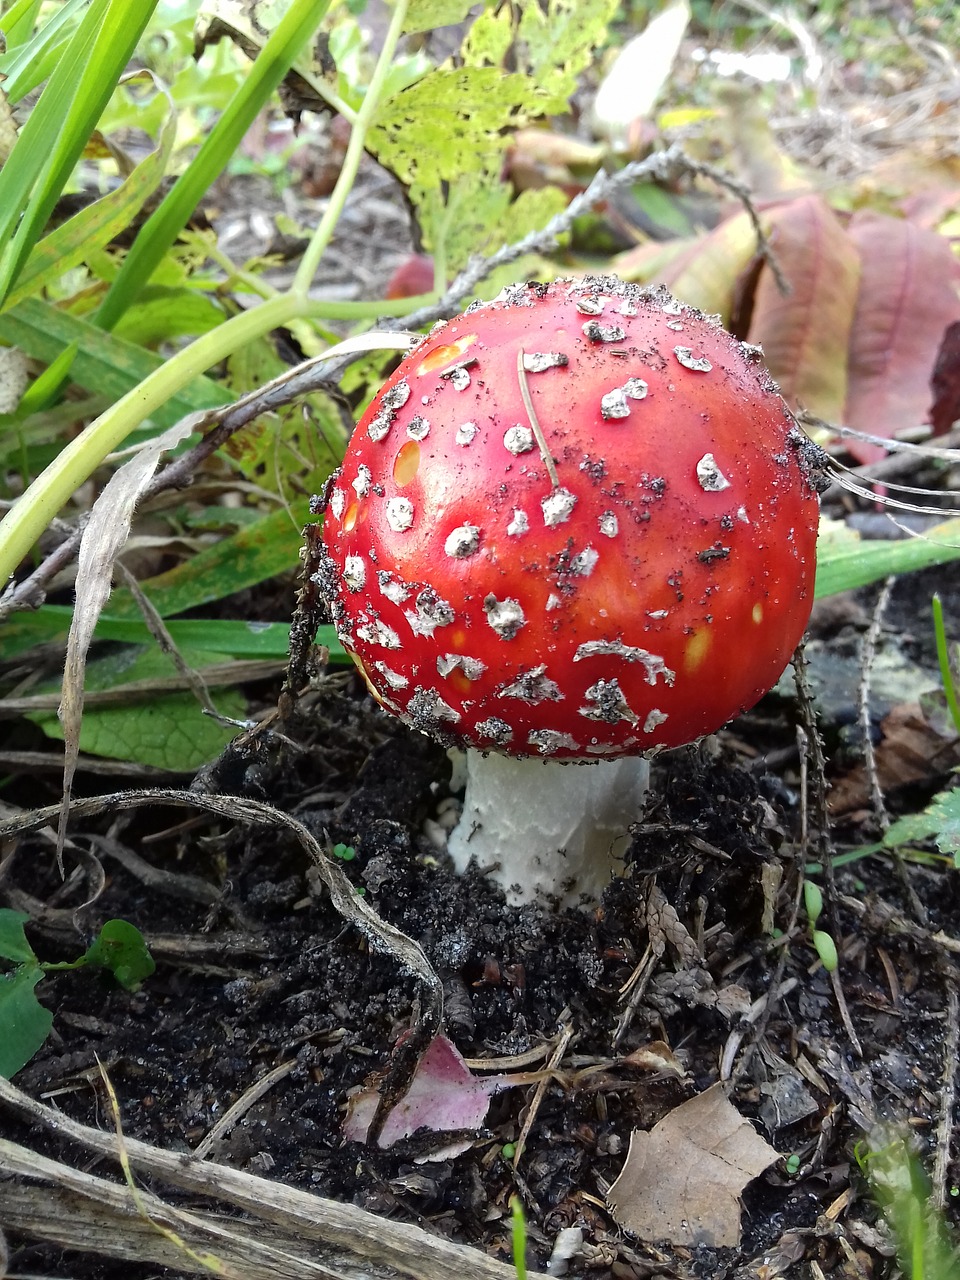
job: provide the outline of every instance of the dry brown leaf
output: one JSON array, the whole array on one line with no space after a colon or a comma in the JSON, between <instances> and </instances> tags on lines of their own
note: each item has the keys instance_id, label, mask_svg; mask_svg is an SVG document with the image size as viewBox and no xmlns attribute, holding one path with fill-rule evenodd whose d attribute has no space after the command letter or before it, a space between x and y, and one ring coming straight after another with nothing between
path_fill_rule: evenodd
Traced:
<instances>
[{"instance_id":1,"label":"dry brown leaf","mask_svg":"<svg viewBox=\"0 0 960 1280\"><path fill-rule=\"evenodd\" d=\"M727 1099L719 1083L674 1109L650 1131L634 1131L623 1170L607 1194L607 1203L618 1225L648 1241L667 1240L676 1245L720 1247L737 1247L740 1239L740 1213L739 1196L745 1186L779 1158L778 1152L765 1142Z\"/></svg>"},{"instance_id":2,"label":"dry brown leaf","mask_svg":"<svg viewBox=\"0 0 960 1280\"><path fill-rule=\"evenodd\" d=\"M58 835L57 860L61 863L73 779L79 754L79 740L83 707L83 687L87 654L99 616L110 593L115 560L126 542L139 497L152 477L163 453L173 448L195 430L206 415L193 413L147 443L110 478L93 507L80 544L76 582L76 602L68 636L60 705L58 712L64 731L64 779Z\"/></svg>"},{"instance_id":3,"label":"dry brown leaf","mask_svg":"<svg viewBox=\"0 0 960 1280\"><path fill-rule=\"evenodd\" d=\"M895 705L881 722L881 739L874 749L875 770L881 791L884 795L910 785L931 785L960 761L960 741L951 728L944 733L925 715L920 705L912 702ZM827 799L830 812L834 814L846 813L868 805L870 801L870 782L865 766L859 765L831 783Z\"/></svg>"},{"instance_id":4,"label":"dry brown leaf","mask_svg":"<svg viewBox=\"0 0 960 1280\"><path fill-rule=\"evenodd\" d=\"M625 1063L641 1070L659 1073L672 1073L682 1078L686 1074L683 1066L670 1047L665 1042L657 1040L637 1048L623 1059Z\"/></svg>"}]
</instances>

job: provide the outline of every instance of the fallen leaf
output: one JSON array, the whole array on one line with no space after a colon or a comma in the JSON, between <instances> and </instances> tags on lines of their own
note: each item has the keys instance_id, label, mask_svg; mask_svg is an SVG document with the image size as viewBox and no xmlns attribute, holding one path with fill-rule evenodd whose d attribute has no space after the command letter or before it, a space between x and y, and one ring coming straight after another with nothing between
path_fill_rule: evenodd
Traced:
<instances>
[{"instance_id":1,"label":"fallen leaf","mask_svg":"<svg viewBox=\"0 0 960 1280\"><path fill-rule=\"evenodd\" d=\"M694 242L689 251L675 258L656 273L654 282L665 284L677 298L710 314L719 314L725 324L729 324L738 279L749 266L757 251L757 236L748 214L744 211L726 219L706 236Z\"/></svg>"},{"instance_id":2,"label":"fallen leaf","mask_svg":"<svg viewBox=\"0 0 960 1280\"><path fill-rule=\"evenodd\" d=\"M727 1099L719 1083L671 1111L650 1132L634 1131L623 1170L607 1194L608 1207L619 1225L647 1241L667 1240L676 1245L720 1247L736 1247L740 1239L740 1195L744 1187L778 1159L780 1154L765 1142Z\"/></svg>"},{"instance_id":3,"label":"fallen leaf","mask_svg":"<svg viewBox=\"0 0 960 1280\"><path fill-rule=\"evenodd\" d=\"M387 1148L423 1129L438 1133L479 1129L483 1124L491 1097L497 1092L529 1080L524 1076L514 1078L500 1074L482 1077L473 1074L452 1042L440 1034L432 1040L418 1064L408 1091L388 1115L377 1142L378 1147ZM350 1096L342 1128L345 1139L364 1143L380 1099L375 1077ZM444 1159L468 1149L471 1141L459 1139L430 1152L424 1159Z\"/></svg>"},{"instance_id":4,"label":"fallen leaf","mask_svg":"<svg viewBox=\"0 0 960 1280\"><path fill-rule=\"evenodd\" d=\"M748 340L762 346L768 368L792 408L803 408L828 422L840 422L846 401L847 379L846 357L854 319L860 264L858 251L827 204L819 196L803 196L770 212L767 216L772 226L770 237L774 253L792 292L782 295L768 265L761 271L755 296Z\"/></svg>"},{"instance_id":5,"label":"fallen leaf","mask_svg":"<svg viewBox=\"0 0 960 1280\"><path fill-rule=\"evenodd\" d=\"M110 594L115 562L126 541L140 496L152 477L164 452L176 447L203 422L205 415L201 412L190 415L144 445L111 476L92 508L80 543L75 589L75 605L68 635L63 674L61 703L57 713L62 724L65 749L61 810L58 830L57 861L61 864L73 782L79 756L79 740L82 721L84 676L87 655L100 614Z\"/></svg>"},{"instance_id":6,"label":"fallen leaf","mask_svg":"<svg viewBox=\"0 0 960 1280\"><path fill-rule=\"evenodd\" d=\"M928 785L960 763L960 740L951 728L942 732L932 723L917 703L904 703L894 706L881 722L881 737L874 750L876 776L883 794L888 795L897 789L918 784ZM827 799L831 814L846 813L868 805L870 801L870 783L865 767L859 765L831 783Z\"/></svg>"},{"instance_id":7,"label":"fallen leaf","mask_svg":"<svg viewBox=\"0 0 960 1280\"><path fill-rule=\"evenodd\" d=\"M934 364L930 388L934 398L928 416L934 435L945 434L960 417L960 320L949 325L943 336Z\"/></svg>"},{"instance_id":8,"label":"fallen leaf","mask_svg":"<svg viewBox=\"0 0 960 1280\"><path fill-rule=\"evenodd\" d=\"M891 439L924 421L929 406L931 377L945 330L960 318L960 303L954 283L959 271L947 238L902 219L869 212L854 215L847 232L860 254L861 273L848 356L848 378L844 425L871 434ZM881 446L853 439L846 441L847 450L863 464L886 455Z\"/></svg>"},{"instance_id":9,"label":"fallen leaf","mask_svg":"<svg viewBox=\"0 0 960 1280\"><path fill-rule=\"evenodd\" d=\"M641 1070L659 1073L672 1073L682 1078L685 1074L685 1070L671 1048L665 1042L657 1040L639 1047L624 1058L623 1062Z\"/></svg>"}]
</instances>

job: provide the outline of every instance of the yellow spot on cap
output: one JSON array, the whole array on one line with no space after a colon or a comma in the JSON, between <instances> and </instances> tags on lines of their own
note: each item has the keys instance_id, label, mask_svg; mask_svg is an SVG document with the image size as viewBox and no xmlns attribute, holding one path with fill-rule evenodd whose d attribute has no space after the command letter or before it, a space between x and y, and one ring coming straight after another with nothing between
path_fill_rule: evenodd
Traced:
<instances>
[{"instance_id":1,"label":"yellow spot on cap","mask_svg":"<svg viewBox=\"0 0 960 1280\"><path fill-rule=\"evenodd\" d=\"M449 684L462 696L468 694L471 690L471 681L458 667L452 671L448 677Z\"/></svg>"},{"instance_id":2,"label":"yellow spot on cap","mask_svg":"<svg viewBox=\"0 0 960 1280\"><path fill-rule=\"evenodd\" d=\"M704 628L695 632L686 645L684 657L684 664L685 670L688 674L696 671L705 659L712 641L712 637L709 629Z\"/></svg>"},{"instance_id":3,"label":"yellow spot on cap","mask_svg":"<svg viewBox=\"0 0 960 1280\"><path fill-rule=\"evenodd\" d=\"M758 625L762 622L764 614L762 604L758 602L753 605L751 616L754 623Z\"/></svg>"},{"instance_id":4,"label":"yellow spot on cap","mask_svg":"<svg viewBox=\"0 0 960 1280\"><path fill-rule=\"evenodd\" d=\"M417 375L421 376L441 370L460 359L469 348L477 339L478 334L468 334L460 337L455 342L442 345L436 348L426 355L416 368Z\"/></svg>"},{"instance_id":5,"label":"yellow spot on cap","mask_svg":"<svg viewBox=\"0 0 960 1280\"><path fill-rule=\"evenodd\" d=\"M403 487L412 481L417 474L420 464L421 452L419 443L414 440L409 440L400 447L395 459L393 469L393 479L398 487Z\"/></svg>"},{"instance_id":6,"label":"yellow spot on cap","mask_svg":"<svg viewBox=\"0 0 960 1280\"><path fill-rule=\"evenodd\" d=\"M467 632L462 628L458 628L452 632L450 637L452 650L461 651L466 644L467 640Z\"/></svg>"},{"instance_id":7,"label":"yellow spot on cap","mask_svg":"<svg viewBox=\"0 0 960 1280\"><path fill-rule=\"evenodd\" d=\"M350 505L345 513L343 520L342 527L345 532L351 532L356 527L359 511L359 505L355 502Z\"/></svg>"}]
</instances>

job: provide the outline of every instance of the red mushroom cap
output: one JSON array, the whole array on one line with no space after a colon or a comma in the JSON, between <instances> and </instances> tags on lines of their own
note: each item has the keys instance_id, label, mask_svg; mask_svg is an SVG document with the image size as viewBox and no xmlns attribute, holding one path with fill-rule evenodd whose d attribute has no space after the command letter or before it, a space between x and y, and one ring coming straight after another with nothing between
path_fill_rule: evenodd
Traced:
<instances>
[{"instance_id":1,"label":"red mushroom cap","mask_svg":"<svg viewBox=\"0 0 960 1280\"><path fill-rule=\"evenodd\" d=\"M668 294L605 277L518 286L434 329L400 364L361 419L329 492L320 580L340 636L380 703L410 724L445 741L516 755L598 759L691 742L754 704L778 679L807 623L813 598L818 501L804 443L756 351Z\"/></svg>"}]
</instances>

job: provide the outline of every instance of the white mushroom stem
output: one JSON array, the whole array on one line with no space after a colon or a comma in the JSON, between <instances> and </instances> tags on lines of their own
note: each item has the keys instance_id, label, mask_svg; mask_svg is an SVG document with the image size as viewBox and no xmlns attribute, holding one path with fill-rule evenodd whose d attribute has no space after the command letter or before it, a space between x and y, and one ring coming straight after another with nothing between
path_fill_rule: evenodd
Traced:
<instances>
[{"instance_id":1,"label":"white mushroom stem","mask_svg":"<svg viewBox=\"0 0 960 1280\"><path fill-rule=\"evenodd\" d=\"M461 873L472 859L505 889L508 903L514 905L537 900L553 900L563 907L596 902L613 876L623 872L623 857L630 843L629 824L638 820L649 781L649 761L640 757L586 762L512 758L468 749L466 790L462 817L449 837L448 850Z\"/></svg>"}]
</instances>

